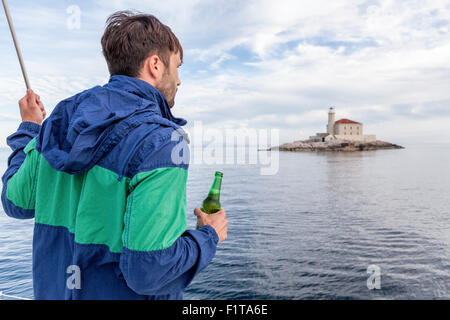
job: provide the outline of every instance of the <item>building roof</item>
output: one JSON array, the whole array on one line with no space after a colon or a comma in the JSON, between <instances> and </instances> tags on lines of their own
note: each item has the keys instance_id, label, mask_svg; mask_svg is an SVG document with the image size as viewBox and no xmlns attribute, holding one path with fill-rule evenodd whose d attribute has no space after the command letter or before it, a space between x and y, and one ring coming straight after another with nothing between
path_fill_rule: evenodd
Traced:
<instances>
[{"instance_id":1,"label":"building roof","mask_svg":"<svg viewBox=\"0 0 450 320\"><path fill-rule=\"evenodd\" d=\"M347 119L343 118L345 119L341 119L335 122L335 124L362 124L358 122L357 122Z\"/></svg>"}]
</instances>

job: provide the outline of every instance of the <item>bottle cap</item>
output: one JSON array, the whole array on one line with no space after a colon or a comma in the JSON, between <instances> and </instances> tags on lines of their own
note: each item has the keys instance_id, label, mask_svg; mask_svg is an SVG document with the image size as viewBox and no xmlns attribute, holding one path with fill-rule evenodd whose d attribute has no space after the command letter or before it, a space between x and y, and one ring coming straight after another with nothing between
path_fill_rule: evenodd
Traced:
<instances>
[{"instance_id":1,"label":"bottle cap","mask_svg":"<svg viewBox=\"0 0 450 320\"><path fill-rule=\"evenodd\" d=\"M216 177L218 175L221 177L223 177L223 173L218 171L216 171L215 173Z\"/></svg>"}]
</instances>

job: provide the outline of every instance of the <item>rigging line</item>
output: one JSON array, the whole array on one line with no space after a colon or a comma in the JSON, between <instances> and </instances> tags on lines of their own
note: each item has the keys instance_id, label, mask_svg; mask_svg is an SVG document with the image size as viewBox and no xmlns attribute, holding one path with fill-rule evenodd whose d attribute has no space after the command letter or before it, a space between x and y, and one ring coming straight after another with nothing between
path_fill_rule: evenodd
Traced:
<instances>
[{"instance_id":1,"label":"rigging line","mask_svg":"<svg viewBox=\"0 0 450 320\"><path fill-rule=\"evenodd\" d=\"M5 297L17 299L22 300L32 300L32 299L20 297L12 295L4 294L3 291L0 291L0 297L4 296Z\"/></svg>"}]
</instances>

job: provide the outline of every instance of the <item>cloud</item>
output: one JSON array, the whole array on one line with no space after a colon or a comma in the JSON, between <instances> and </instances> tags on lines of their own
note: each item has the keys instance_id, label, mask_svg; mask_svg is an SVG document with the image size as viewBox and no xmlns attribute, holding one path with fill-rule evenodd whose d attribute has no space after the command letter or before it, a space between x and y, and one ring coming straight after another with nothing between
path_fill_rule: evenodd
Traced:
<instances>
[{"instance_id":1,"label":"cloud","mask_svg":"<svg viewBox=\"0 0 450 320\"><path fill-rule=\"evenodd\" d=\"M354 118L371 123L380 123L395 119L399 116L417 120L424 117L430 119L449 118L448 89L450 75L446 60L450 54L448 30L445 26L449 16L449 8L439 1L417 2L372 1L356 10L350 5L335 4L335 14L315 6L309 6L296 16L295 6L287 6L294 12L292 21L268 20L266 28L262 28L247 44L261 59L247 63L258 71L241 74L223 74L210 76L201 92L196 92L190 99L182 100L188 105L195 105L196 100L213 105L217 124L226 112L237 120L246 117L262 124L273 125L274 112L287 115L278 117L275 122L283 126L307 126L313 118L309 111L326 110L329 105L337 106L339 116ZM265 8L277 17L277 9L269 5ZM194 118L206 117L196 113L194 107L189 115ZM226 99L207 100L220 94L226 94ZM257 14L262 20L266 17L263 10ZM401 105L410 105L415 107L401 109ZM415 133L414 127L410 127L411 135ZM431 108L437 100L438 106ZM262 115L252 117L250 113ZM322 122L326 121L326 112ZM299 28L296 34L294 28Z\"/></svg>"},{"instance_id":2,"label":"cloud","mask_svg":"<svg viewBox=\"0 0 450 320\"><path fill-rule=\"evenodd\" d=\"M9 120L16 121L20 121L20 117L8 114L2 113L0 113L0 121L11 121Z\"/></svg>"},{"instance_id":3,"label":"cloud","mask_svg":"<svg viewBox=\"0 0 450 320\"><path fill-rule=\"evenodd\" d=\"M218 70L220 66L224 61L232 59L233 59L237 58L229 54L225 53L224 53L215 61L211 64L210 68L216 70L217 68Z\"/></svg>"},{"instance_id":4,"label":"cloud","mask_svg":"<svg viewBox=\"0 0 450 320\"><path fill-rule=\"evenodd\" d=\"M447 63L450 52L450 8L445 1L432 0L418 1L371 0L329 1L268 1L151 1L100 0L91 2L78 2L82 12L81 30L71 31L65 27L66 7L72 3L62 2L55 6L48 2L30 5L26 2L17 1L12 6L24 48L24 54L32 83L52 107L61 99L94 85L107 82L108 74L99 43L106 17L116 10L131 8L154 14L170 26L180 39L185 50L185 60L180 72L182 84L176 98L175 115L184 117L191 123L195 120L203 120L206 125L218 127L237 127L244 125L262 128L278 127L282 129L281 135L288 141L306 137L325 129L328 106L336 106L338 118L346 117L363 122L369 133L383 135L388 139L416 137L419 131L426 136L441 135L442 123L450 121L450 68ZM3 26L0 56L7 64L0 72L0 112L14 115L17 101L23 94L23 85L16 57L7 29ZM28 21L29 12L40 12Z\"/></svg>"}]
</instances>

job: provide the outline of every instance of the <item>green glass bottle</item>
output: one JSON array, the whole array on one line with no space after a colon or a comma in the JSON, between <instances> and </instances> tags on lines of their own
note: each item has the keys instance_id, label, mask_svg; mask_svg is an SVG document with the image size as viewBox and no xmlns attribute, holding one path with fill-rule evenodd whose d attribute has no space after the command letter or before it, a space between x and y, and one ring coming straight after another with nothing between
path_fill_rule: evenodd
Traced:
<instances>
[{"instance_id":1,"label":"green glass bottle","mask_svg":"<svg viewBox=\"0 0 450 320\"><path fill-rule=\"evenodd\" d=\"M215 213L221 209L220 198L220 194L223 174L222 172L216 171L214 180L207 197L203 202L201 210L206 213L209 214Z\"/></svg>"}]
</instances>

